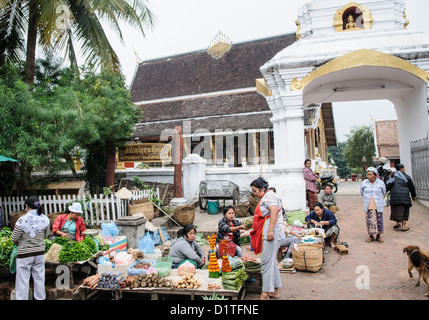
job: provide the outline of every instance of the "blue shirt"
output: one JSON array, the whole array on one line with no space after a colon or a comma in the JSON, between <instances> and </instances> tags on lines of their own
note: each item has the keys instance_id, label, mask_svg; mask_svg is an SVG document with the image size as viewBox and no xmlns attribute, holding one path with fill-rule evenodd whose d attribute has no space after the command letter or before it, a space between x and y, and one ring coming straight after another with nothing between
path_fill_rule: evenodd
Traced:
<instances>
[{"instance_id":1,"label":"blue shirt","mask_svg":"<svg viewBox=\"0 0 429 320\"><path fill-rule=\"evenodd\" d=\"M375 202L377 208L377 212L383 212L384 204L384 197L386 192L386 188L384 182L377 178L373 184L367 179L366 179L361 183L360 190L361 193L364 198L364 211L367 212L368 208L369 201L372 195Z\"/></svg>"},{"instance_id":2,"label":"blue shirt","mask_svg":"<svg viewBox=\"0 0 429 320\"><path fill-rule=\"evenodd\" d=\"M323 209L322 217L320 219L314 211L312 211L305 217L305 221L308 222L309 222L312 220L314 220L318 222L323 221L329 221L329 226L332 226L336 224L337 222L336 216L335 216L333 212L327 209Z\"/></svg>"}]
</instances>

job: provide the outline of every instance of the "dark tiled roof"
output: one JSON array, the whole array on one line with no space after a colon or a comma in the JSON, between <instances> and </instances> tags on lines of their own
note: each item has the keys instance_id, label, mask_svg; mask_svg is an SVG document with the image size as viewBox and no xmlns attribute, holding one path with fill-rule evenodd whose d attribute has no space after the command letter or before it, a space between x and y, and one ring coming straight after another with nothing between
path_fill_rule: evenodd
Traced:
<instances>
[{"instance_id":1,"label":"dark tiled roof","mask_svg":"<svg viewBox=\"0 0 429 320\"><path fill-rule=\"evenodd\" d=\"M265 99L259 94L255 92L246 92L248 93L230 94L188 99L147 104L142 105L143 115L143 121L147 122L165 120L201 117L213 115L218 115L264 111L270 110Z\"/></svg>"},{"instance_id":2,"label":"dark tiled roof","mask_svg":"<svg viewBox=\"0 0 429 320\"><path fill-rule=\"evenodd\" d=\"M214 59L204 50L144 62L140 64L134 77L130 91L134 102L144 101L189 95L251 87L255 87L255 79L261 78L260 67L272 58L280 51L295 42L295 34L287 34L269 38L233 44L231 50L218 60Z\"/></svg>"}]
</instances>

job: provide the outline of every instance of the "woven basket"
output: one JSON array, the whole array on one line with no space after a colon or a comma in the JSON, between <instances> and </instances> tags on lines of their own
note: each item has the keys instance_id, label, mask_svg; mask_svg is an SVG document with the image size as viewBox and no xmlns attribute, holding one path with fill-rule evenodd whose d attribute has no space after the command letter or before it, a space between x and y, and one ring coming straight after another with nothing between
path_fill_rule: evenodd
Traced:
<instances>
[{"instance_id":1,"label":"woven basket","mask_svg":"<svg viewBox=\"0 0 429 320\"><path fill-rule=\"evenodd\" d=\"M47 215L50 221L50 227L52 228L53 225L57 217L62 214L65 214L65 211L61 211L59 212L51 213Z\"/></svg>"},{"instance_id":2,"label":"woven basket","mask_svg":"<svg viewBox=\"0 0 429 320\"><path fill-rule=\"evenodd\" d=\"M249 211L249 204L245 203L241 203L243 204L238 204L233 206L235 211L235 216L238 217L246 217L248 215Z\"/></svg>"},{"instance_id":3,"label":"woven basket","mask_svg":"<svg viewBox=\"0 0 429 320\"><path fill-rule=\"evenodd\" d=\"M183 206L181 206L177 207L174 211L174 220L180 224L181 226L185 226L194 222L195 216L195 207L187 205Z\"/></svg>"},{"instance_id":4,"label":"woven basket","mask_svg":"<svg viewBox=\"0 0 429 320\"><path fill-rule=\"evenodd\" d=\"M322 266L324 257L323 248L321 244L298 244L298 250L292 249L292 256L294 265L297 270L303 271L318 272Z\"/></svg>"},{"instance_id":5,"label":"woven basket","mask_svg":"<svg viewBox=\"0 0 429 320\"><path fill-rule=\"evenodd\" d=\"M18 219L27 213L25 210L21 210L23 211L18 211L12 214L11 213L10 220L10 226L12 230L13 230L16 223Z\"/></svg>"},{"instance_id":6,"label":"woven basket","mask_svg":"<svg viewBox=\"0 0 429 320\"><path fill-rule=\"evenodd\" d=\"M258 204L260 199L258 199L252 192L249 197L249 210L252 215L254 215L255 210Z\"/></svg>"},{"instance_id":7,"label":"woven basket","mask_svg":"<svg viewBox=\"0 0 429 320\"><path fill-rule=\"evenodd\" d=\"M152 203L150 202L146 199L142 199L138 200L132 200L128 206L128 212L130 216L134 214L141 213L150 221L154 218L154 209Z\"/></svg>"}]
</instances>

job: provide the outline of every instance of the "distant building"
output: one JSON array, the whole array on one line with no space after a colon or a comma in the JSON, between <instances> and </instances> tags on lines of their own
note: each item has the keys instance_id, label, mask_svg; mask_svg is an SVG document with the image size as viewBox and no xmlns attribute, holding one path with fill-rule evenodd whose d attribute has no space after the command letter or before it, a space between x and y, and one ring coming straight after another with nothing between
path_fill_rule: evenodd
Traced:
<instances>
[{"instance_id":1,"label":"distant building","mask_svg":"<svg viewBox=\"0 0 429 320\"><path fill-rule=\"evenodd\" d=\"M385 157L388 161L385 166L386 169L390 167L393 168L395 164L400 163L399 135L398 134L397 120L385 120L381 121L375 121L375 137L377 157Z\"/></svg>"}]
</instances>

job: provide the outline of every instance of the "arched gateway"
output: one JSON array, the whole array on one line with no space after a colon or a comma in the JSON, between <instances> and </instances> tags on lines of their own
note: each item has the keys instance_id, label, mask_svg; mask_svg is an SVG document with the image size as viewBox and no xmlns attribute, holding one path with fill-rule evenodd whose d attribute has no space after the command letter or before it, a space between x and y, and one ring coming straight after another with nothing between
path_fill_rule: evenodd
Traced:
<instances>
[{"instance_id":1,"label":"arched gateway","mask_svg":"<svg viewBox=\"0 0 429 320\"><path fill-rule=\"evenodd\" d=\"M275 147L275 165L278 175L270 180L270 184L275 186L288 210L304 209L306 205L304 181L302 175L303 164L305 156L304 113L306 106L317 103L387 99L393 103L397 116L401 161L411 174L410 142L427 137L429 127L428 123L429 35L408 28L405 10L406 0L371 0L360 3L337 0L312 0L298 11L298 41L281 51L276 56L261 67L261 71L265 79L269 95L264 95L273 114L271 120L273 124Z\"/></svg>"}]
</instances>

